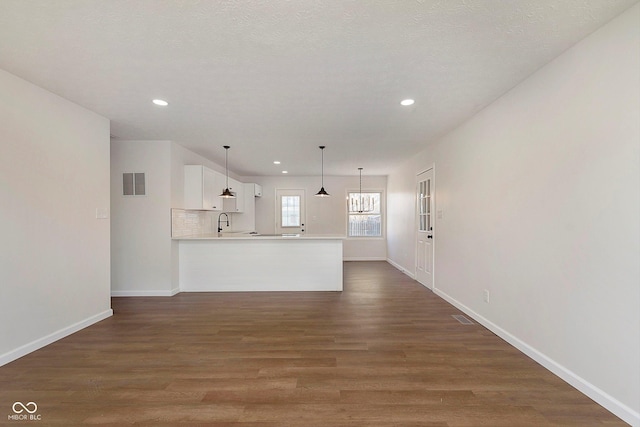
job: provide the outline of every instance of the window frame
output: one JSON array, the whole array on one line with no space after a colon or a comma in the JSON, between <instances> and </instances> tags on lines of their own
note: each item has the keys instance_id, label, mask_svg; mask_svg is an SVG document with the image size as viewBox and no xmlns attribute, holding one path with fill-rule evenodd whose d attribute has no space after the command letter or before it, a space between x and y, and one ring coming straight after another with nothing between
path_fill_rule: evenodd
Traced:
<instances>
[{"instance_id":1,"label":"window frame","mask_svg":"<svg viewBox=\"0 0 640 427\"><path fill-rule=\"evenodd\" d=\"M280 197L280 226L282 228L300 228L302 225L302 210L301 206L303 201L300 195L284 195ZM284 217L282 216L284 213L284 207L281 202L286 198L297 198L297 217L298 223L295 225L284 225Z\"/></svg>"},{"instance_id":2,"label":"window frame","mask_svg":"<svg viewBox=\"0 0 640 427\"><path fill-rule=\"evenodd\" d=\"M345 211L346 215L345 228L345 234L347 239L362 240L382 240L386 239L386 197L385 190L381 188L362 188L362 193L379 193L380 197L380 236L353 236L349 235L349 224L351 215L365 215L367 214L350 213L349 208L349 200L350 194L359 194L361 189L347 189L345 193Z\"/></svg>"}]
</instances>

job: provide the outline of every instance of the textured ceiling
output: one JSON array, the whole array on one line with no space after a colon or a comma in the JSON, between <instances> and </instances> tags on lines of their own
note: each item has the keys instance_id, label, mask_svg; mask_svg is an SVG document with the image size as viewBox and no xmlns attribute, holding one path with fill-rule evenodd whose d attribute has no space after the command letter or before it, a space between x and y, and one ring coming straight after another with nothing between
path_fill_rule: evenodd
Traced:
<instances>
[{"instance_id":1,"label":"textured ceiling","mask_svg":"<svg viewBox=\"0 0 640 427\"><path fill-rule=\"evenodd\" d=\"M320 145L325 145L325 174L357 174L360 165L366 174L387 174L394 165L421 150L426 144L456 126L638 0L386 0L374 1L318 0L242 0L230 1L161 0L0 0L0 68L21 77L111 119L112 134L119 139L172 140L215 161L224 162L224 145L230 145L229 168L241 175L277 175L284 168L294 175L320 174ZM153 98L164 98L171 104L164 109L151 104ZM400 100L410 97L417 101L412 107L400 107Z\"/></svg>"}]
</instances>

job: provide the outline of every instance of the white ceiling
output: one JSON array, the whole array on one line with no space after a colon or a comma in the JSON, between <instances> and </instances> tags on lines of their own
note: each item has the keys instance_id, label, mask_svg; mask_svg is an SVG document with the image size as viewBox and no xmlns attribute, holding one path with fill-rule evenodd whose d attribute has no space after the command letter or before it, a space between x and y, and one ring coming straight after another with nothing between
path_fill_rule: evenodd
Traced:
<instances>
[{"instance_id":1,"label":"white ceiling","mask_svg":"<svg viewBox=\"0 0 640 427\"><path fill-rule=\"evenodd\" d=\"M240 175L275 175L285 168L293 175L320 175L320 145L325 145L325 171L326 175L358 175L357 167L364 167L364 174L387 174L397 163L420 151L425 145L461 123L581 39L638 1L634 0L392 0L369 1L323 0L210 0L0 0L0 68L21 77L111 119L112 133L118 139L172 140L215 161L224 163L224 145L230 145L229 168ZM151 104L153 98L163 98L171 104L164 108ZM399 105L403 98L414 98L417 102L409 108Z\"/></svg>"}]
</instances>

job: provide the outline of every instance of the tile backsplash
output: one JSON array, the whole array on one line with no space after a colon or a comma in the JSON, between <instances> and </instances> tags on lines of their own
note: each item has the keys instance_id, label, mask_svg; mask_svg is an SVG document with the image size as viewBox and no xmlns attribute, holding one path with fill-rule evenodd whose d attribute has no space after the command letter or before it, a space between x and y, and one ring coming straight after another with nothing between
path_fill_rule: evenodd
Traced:
<instances>
[{"instance_id":1,"label":"tile backsplash","mask_svg":"<svg viewBox=\"0 0 640 427\"><path fill-rule=\"evenodd\" d=\"M171 235L173 237L180 237L197 235L210 234L217 232L217 225L213 225L215 224L218 212L195 210L171 209L171 214L172 218Z\"/></svg>"}]
</instances>

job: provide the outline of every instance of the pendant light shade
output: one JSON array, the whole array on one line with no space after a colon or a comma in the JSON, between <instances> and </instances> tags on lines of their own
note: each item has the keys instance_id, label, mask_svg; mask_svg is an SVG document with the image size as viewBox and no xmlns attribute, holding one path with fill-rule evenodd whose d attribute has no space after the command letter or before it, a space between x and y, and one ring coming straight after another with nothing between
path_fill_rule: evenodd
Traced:
<instances>
[{"instance_id":1,"label":"pendant light shade","mask_svg":"<svg viewBox=\"0 0 640 427\"><path fill-rule=\"evenodd\" d=\"M228 150L231 146L223 146L225 149L225 159L226 181L226 186L222 193L219 197L231 199L236 198L235 194L230 191L228 181L229 181L228 172Z\"/></svg>"},{"instance_id":2,"label":"pendant light shade","mask_svg":"<svg viewBox=\"0 0 640 427\"><path fill-rule=\"evenodd\" d=\"M229 188L225 188L221 195L218 197L227 198L235 198L235 195L231 192Z\"/></svg>"},{"instance_id":3,"label":"pendant light shade","mask_svg":"<svg viewBox=\"0 0 640 427\"><path fill-rule=\"evenodd\" d=\"M325 191L324 187L321 187L321 188L317 194L316 192L316 196L321 197L326 197L331 196Z\"/></svg>"},{"instance_id":4,"label":"pendant light shade","mask_svg":"<svg viewBox=\"0 0 640 427\"><path fill-rule=\"evenodd\" d=\"M325 146L318 146L321 150L322 156L322 167L321 171L322 175L321 188L318 193L315 194L315 196L320 197L326 197L331 196L325 191L324 186L323 180L324 160L324 152Z\"/></svg>"}]
</instances>

